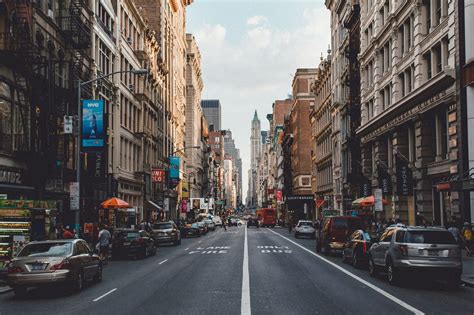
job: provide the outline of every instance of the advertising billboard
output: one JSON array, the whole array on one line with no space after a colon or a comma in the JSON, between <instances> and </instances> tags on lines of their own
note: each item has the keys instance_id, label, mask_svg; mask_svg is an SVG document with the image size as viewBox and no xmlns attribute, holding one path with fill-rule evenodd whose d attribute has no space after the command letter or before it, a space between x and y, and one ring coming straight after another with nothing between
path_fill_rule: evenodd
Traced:
<instances>
[{"instance_id":1,"label":"advertising billboard","mask_svg":"<svg viewBox=\"0 0 474 315\"><path fill-rule=\"evenodd\" d=\"M176 179L180 179L180 157L175 156L171 156L169 159L169 165L170 163L169 172L169 177L171 180Z\"/></svg>"},{"instance_id":2,"label":"advertising billboard","mask_svg":"<svg viewBox=\"0 0 474 315\"><path fill-rule=\"evenodd\" d=\"M88 148L103 148L105 140L104 119L104 104L103 100L84 100L82 108L82 146L87 149Z\"/></svg>"}]
</instances>

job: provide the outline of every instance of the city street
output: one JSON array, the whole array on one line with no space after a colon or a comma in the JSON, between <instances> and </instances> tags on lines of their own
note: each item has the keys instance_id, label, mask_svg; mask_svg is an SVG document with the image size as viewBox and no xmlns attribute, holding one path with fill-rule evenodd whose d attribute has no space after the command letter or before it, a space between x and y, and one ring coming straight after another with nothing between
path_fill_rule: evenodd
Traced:
<instances>
[{"instance_id":1,"label":"city street","mask_svg":"<svg viewBox=\"0 0 474 315\"><path fill-rule=\"evenodd\" d=\"M420 283L403 285L399 287L389 285L383 277L370 278L367 272L342 263L339 256L323 257L314 253L314 239L296 239L283 228L274 229L234 227L225 232L221 229L199 238L184 239L181 246L161 246L157 255L140 261L112 261L104 270L104 279L101 283L88 285L80 294L68 293L62 288L31 290L26 299L16 299L12 292L0 296L0 314L49 314L54 310L61 313L120 314L136 313L185 314L207 314L211 313L248 314L382 313L404 314L409 313L443 313L472 314L474 310L474 289L463 286L455 291L449 291L442 286L424 285Z\"/></svg>"}]
</instances>

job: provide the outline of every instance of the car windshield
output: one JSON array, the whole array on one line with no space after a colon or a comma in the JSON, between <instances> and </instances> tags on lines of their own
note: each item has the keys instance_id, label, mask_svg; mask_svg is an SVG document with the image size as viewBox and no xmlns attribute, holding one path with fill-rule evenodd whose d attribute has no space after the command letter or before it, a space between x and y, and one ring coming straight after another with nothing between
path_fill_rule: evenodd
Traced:
<instances>
[{"instance_id":1,"label":"car windshield","mask_svg":"<svg viewBox=\"0 0 474 315\"><path fill-rule=\"evenodd\" d=\"M72 243L47 243L43 243L31 244L26 245L20 252L17 257L58 257L70 255L72 251Z\"/></svg>"},{"instance_id":2,"label":"car windshield","mask_svg":"<svg viewBox=\"0 0 474 315\"><path fill-rule=\"evenodd\" d=\"M300 221L299 226L302 226L313 227L313 224L310 222L301 222Z\"/></svg>"},{"instance_id":3,"label":"car windshield","mask_svg":"<svg viewBox=\"0 0 474 315\"><path fill-rule=\"evenodd\" d=\"M446 231L407 231L405 238L405 242L408 243L430 244L434 244L441 245L443 244L448 245L453 245L458 244L454 237L450 232Z\"/></svg>"},{"instance_id":4,"label":"car windshield","mask_svg":"<svg viewBox=\"0 0 474 315\"><path fill-rule=\"evenodd\" d=\"M154 224L153 228L156 229L170 229L172 228L172 224L168 222L164 223L160 223Z\"/></svg>"}]
</instances>

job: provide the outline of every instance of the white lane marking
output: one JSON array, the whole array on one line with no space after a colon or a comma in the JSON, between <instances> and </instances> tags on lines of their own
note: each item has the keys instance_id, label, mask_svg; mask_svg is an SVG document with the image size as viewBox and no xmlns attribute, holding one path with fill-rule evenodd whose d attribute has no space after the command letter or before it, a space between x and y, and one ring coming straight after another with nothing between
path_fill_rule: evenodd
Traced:
<instances>
[{"instance_id":1,"label":"white lane marking","mask_svg":"<svg viewBox=\"0 0 474 315\"><path fill-rule=\"evenodd\" d=\"M183 250L185 251L190 250L188 249L190 248L186 248L186 249Z\"/></svg>"},{"instance_id":2,"label":"white lane marking","mask_svg":"<svg viewBox=\"0 0 474 315\"><path fill-rule=\"evenodd\" d=\"M392 295L386 291L376 286L354 274L336 264L329 260L315 253L290 239L270 229L267 229L271 232L277 235L299 247L307 252L323 261L344 273L349 276L365 285L394 302L417 315L421 315L425 314L425 313Z\"/></svg>"},{"instance_id":3,"label":"white lane marking","mask_svg":"<svg viewBox=\"0 0 474 315\"><path fill-rule=\"evenodd\" d=\"M158 264L160 265L168 261L168 259L166 259L162 261Z\"/></svg>"},{"instance_id":4,"label":"white lane marking","mask_svg":"<svg viewBox=\"0 0 474 315\"><path fill-rule=\"evenodd\" d=\"M244 241L244 249L243 266L242 283L242 287L241 310L241 315L251 315L250 291L249 280L249 276L248 253L248 247L247 232L247 228L245 228Z\"/></svg>"},{"instance_id":5,"label":"white lane marking","mask_svg":"<svg viewBox=\"0 0 474 315\"><path fill-rule=\"evenodd\" d=\"M202 243L202 241L198 241L198 243Z\"/></svg>"},{"instance_id":6,"label":"white lane marking","mask_svg":"<svg viewBox=\"0 0 474 315\"><path fill-rule=\"evenodd\" d=\"M117 288L115 288L102 295L93 300L93 302L96 302L100 300L110 294L117 290Z\"/></svg>"}]
</instances>

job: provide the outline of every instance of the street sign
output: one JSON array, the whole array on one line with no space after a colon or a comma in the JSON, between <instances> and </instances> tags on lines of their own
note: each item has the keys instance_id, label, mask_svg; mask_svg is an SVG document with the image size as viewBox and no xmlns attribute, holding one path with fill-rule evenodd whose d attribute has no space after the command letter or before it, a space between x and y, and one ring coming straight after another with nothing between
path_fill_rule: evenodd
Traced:
<instances>
[{"instance_id":1,"label":"street sign","mask_svg":"<svg viewBox=\"0 0 474 315\"><path fill-rule=\"evenodd\" d=\"M374 205L374 209L376 212L380 212L383 211L382 190L383 189L377 188L379 189L374 189L374 200L375 198Z\"/></svg>"},{"instance_id":2,"label":"street sign","mask_svg":"<svg viewBox=\"0 0 474 315\"><path fill-rule=\"evenodd\" d=\"M164 182L165 178L165 170L159 169L152 169L152 182L155 182L160 183Z\"/></svg>"},{"instance_id":3,"label":"street sign","mask_svg":"<svg viewBox=\"0 0 474 315\"><path fill-rule=\"evenodd\" d=\"M71 182L70 185L70 210L75 210L75 211L79 210L79 183L77 182Z\"/></svg>"},{"instance_id":4,"label":"street sign","mask_svg":"<svg viewBox=\"0 0 474 315\"><path fill-rule=\"evenodd\" d=\"M72 134L73 132L73 116L71 116L65 115L64 117L63 130L64 134Z\"/></svg>"}]
</instances>

